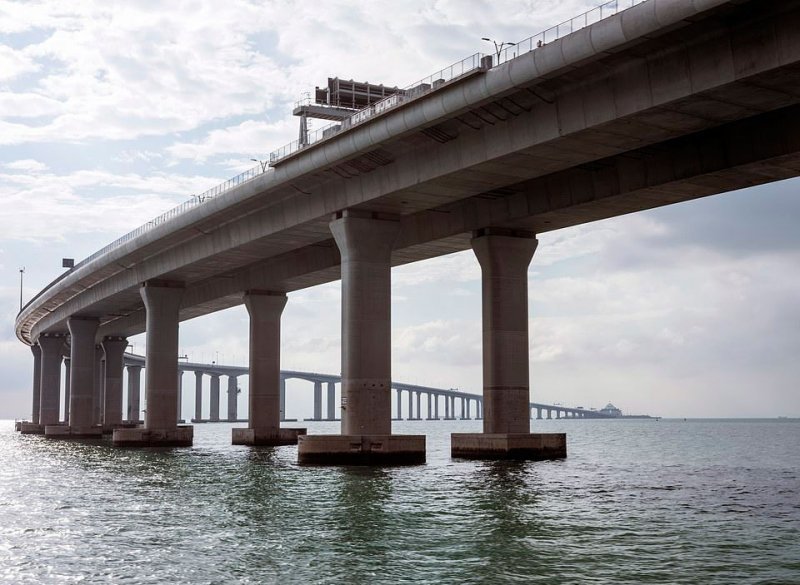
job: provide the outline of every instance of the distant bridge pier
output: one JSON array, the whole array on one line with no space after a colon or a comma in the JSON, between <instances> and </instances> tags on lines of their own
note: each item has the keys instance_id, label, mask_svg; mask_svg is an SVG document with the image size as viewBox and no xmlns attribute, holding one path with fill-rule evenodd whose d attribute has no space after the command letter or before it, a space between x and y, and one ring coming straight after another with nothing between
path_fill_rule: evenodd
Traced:
<instances>
[{"instance_id":1,"label":"distant bridge pier","mask_svg":"<svg viewBox=\"0 0 800 585\"><path fill-rule=\"evenodd\" d=\"M141 394L141 374L142 366L138 365L127 365L128 378L127 419L128 422L137 423L141 422L140 417L141 408L140 404Z\"/></svg>"},{"instance_id":2,"label":"distant bridge pier","mask_svg":"<svg viewBox=\"0 0 800 585\"><path fill-rule=\"evenodd\" d=\"M250 319L249 330L249 412L247 428L237 428L232 430L232 443L248 445L275 445L296 444L298 434L305 434L305 429L281 429L280 424L285 415L285 381L280 372L280 353L281 317L287 301L287 294L280 292L258 291L250 291L243 296Z\"/></svg>"},{"instance_id":3,"label":"distant bridge pier","mask_svg":"<svg viewBox=\"0 0 800 585\"><path fill-rule=\"evenodd\" d=\"M507 458L530 459L566 457L566 434L530 434L529 388L528 313L527 271L538 242L533 235L489 228L477 232L471 242L482 271L483 357L483 394L485 409L482 433L453 433L451 439L451 452L453 457L497 459Z\"/></svg>"},{"instance_id":4,"label":"distant bridge pier","mask_svg":"<svg viewBox=\"0 0 800 585\"><path fill-rule=\"evenodd\" d=\"M314 435L300 436L298 444L298 461L302 463L323 464L412 464L425 462L425 435L392 436L391 422L391 252L399 231L399 222L379 219L346 209L330 226L341 256L342 302L342 420L341 435Z\"/></svg>"},{"instance_id":5,"label":"distant bridge pier","mask_svg":"<svg viewBox=\"0 0 800 585\"><path fill-rule=\"evenodd\" d=\"M124 353L128 343L126 337L114 336L105 336L101 344L105 359L103 406L103 431L110 434L114 428L122 427L122 395L124 360Z\"/></svg>"},{"instance_id":6,"label":"distant bridge pier","mask_svg":"<svg viewBox=\"0 0 800 585\"><path fill-rule=\"evenodd\" d=\"M192 422L201 422L202 420L203 388L203 381L204 371L195 371L195 406L194 417L192 418Z\"/></svg>"},{"instance_id":7,"label":"distant bridge pier","mask_svg":"<svg viewBox=\"0 0 800 585\"><path fill-rule=\"evenodd\" d=\"M227 400L227 420L231 422L238 420L238 377L233 375L228 375Z\"/></svg>"},{"instance_id":8,"label":"distant bridge pier","mask_svg":"<svg viewBox=\"0 0 800 585\"><path fill-rule=\"evenodd\" d=\"M64 378L65 386L63 403L64 413L63 423L68 425L69 415L70 387L70 377L71 361L67 356L64 360L64 364L65 374Z\"/></svg>"},{"instance_id":9,"label":"distant bridge pier","mask_svg":"<svg viewBox=\"0 0 800 585\"><path fill-rule=\"evenodd\" d=\"M209 421L212 422L218 422L219 420L220 383L220 374L216 373L210 373L210 396L209 400L210 404Z\"/></svg>"},{"instance_id":10,"label":"distant bridge pier","mask_svg":"<svg viewBox=\"0 0 800 585\"><path fill-rule=\"evenodd\" d=\"M93 387L93 424L102 426L103 420L104 396L105 370L104 365L105 356L101 344L95 344L95 353Z\"/></svg>"},{"instance_id":11,"label":"distant bridge pier","mask_svg":"<svg viewBox=\"0 0 800 585\"><path fill-rule=\"evenodd\" d=\"M327 394L326 398L327 416L327 420L332 421L336 420L335 413L335 382L327 382Z\"/></svg>"},{"instance_id":12,"label":"distant bridge pier","mask_svg":"<svg viewBox=\"0 0 800 585\"><path fill-rule=\"evenodd\" d=\"M144 283L140 289L146 312L146 329L147 333L145 375L145 389L147 408L144 426L133 428L118 428L113 431L112 440L116 446L191 446L193 441L193 427L189 425L178 425L178 339L179 309L184 290L181 284L156 281Z\"/></svg>"}]
</instances>

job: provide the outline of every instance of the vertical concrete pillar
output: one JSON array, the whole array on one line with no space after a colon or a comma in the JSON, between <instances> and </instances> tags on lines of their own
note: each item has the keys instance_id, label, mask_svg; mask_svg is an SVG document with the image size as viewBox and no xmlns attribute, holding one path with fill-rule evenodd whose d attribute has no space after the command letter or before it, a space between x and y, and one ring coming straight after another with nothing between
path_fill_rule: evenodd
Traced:
<instances>
[{"instance_id":1,"label":"vertical concrete pillar","mask_svg":"<svg viewBox=\"0 0 800 585\"><path fill-rule=\"evenodd\" d=\"M537 420L542 420L543 416L542 415L542 409L541 407L537 407L536 410L536 416Z\"/></svg>"},{"instance_id":2,"label":"vertical concrete pillar","mask_svg":"<svg viewBox=\"0 0 800 585\"><path fill-rule=\"evenodd\" d=\"M427 395L428 408L427 409L427 416L428 420L434 419L433 414L433 396L434 395L429 392Z\"/></svg>"},{"instance_id":3,"label":"vertical concrete pillar","mask_svg":"<svg viewBox=\"0 0 800 585\"><path fill-rule=\"evenodd\" d=\"M471 242L482 271L483 379L483 436L472 434L454 434L451 438L451 452L455 457L488 458L542 458L566 456L566 435L534 435L530 433L529 390L528 292L527 281L528 268L538 243L534 235L493 228L488 228L475 234Z\"/></svg>"},{"instance_id":4,"label":"vertical concrete pillar","mask_svg":"<svg viewBox=\"0 0 800 585\"><path fill-rule=\"evenodd\" d=\"M393 246L399 232L399 222L378 219L374 216L360 216L354 210L347 210L331 223L330 228L341 255L342 301L342 360L341 437L321 436L305 436L299 440L298 457L301 463L419 463L425 460L425 436L391 437L391 259Z\"/></svg>"},{"instance_id":5,"label":"vertical concrete pillar","mask_svg":"<svg viewBox=\"0 0 800 585\"><path fill-rule=\"evenodd\" d=\"M279 403L280 409L280 420L282 421L286 419L286 379L282 377L280 379L280 399Z\"/></svg>"},{"instance_id":6,"label":"vertical concrete pillar","mask_svg":"<svg viewBox=\"0 0 800 585\"><path fill-rule=\"evenodd\" d=\"M39 425L57 425L60 421L60 395L62 354L65 337L61 334L44 334L39 336L38 341L41 351L40 365L41 369L40 380L40 402ZM44 433L44 427L40 431Z\"/></svg>"},{"instance_id":7,"label":"vertical concrete pillar","mask_svg":"<svg viewBox=\"0 0 800 585\"><path fill-rule=\"evenodd\" d=\"M421 397L422 393L418 391L416 393L416 419L421 420L422 418L421 401Z\"/></svg>"},{"instance_id":8,"label":"vertical concrete pillar","mask_svg":"<svg viewBox=\"0 0 800 585\"><path fill-rule=\"evenodd\" d=\"M122 395L124 360L124 353L128 343L126 337L112 336L106 336L101 343L105 359L105 369L103 415L103 424L105 429L111 429L122 424Z\"/></svg>"},{"instance_id":9,"label":"vertical concrete pillar","mask_svg":"<svg viewBox=\"0 0 800 585\"><path fill-rule=\"evenodd\" d=\"M144 428L114 430L113 441L116 446L145 446L152 445L175 446L188 446L192 444L193 430L191 426L178 426L177 398L178 386L179 310L184 291L181 284L156 281L143 283L139 290L146 310L145 396L147 403Z\"/></svg>"},{"instance_id":10,"label":"vertical concrete pillar","mask_svg":"<svg viewBox=\"0 0 800 585\"><path fill-rule=\"evenodd\" d=\"M98 436L102 435L102 429L94 424L94 395L96 369L95 364L96 353L95 348L95 338L99 323L97 319L74 317L70 317L67 322L70 335L70 400L68 426L51 426L45 428L45 435L49 437L85 437Z\"/></svg>"},{"instance_id":11,"label":"vertical concrete pillar","mask_svg":"<svg viewBox=\"0 0 800 585\"><path fill-rule=\"evenodd\" d=\"M450 397L447 395L444 396L445 416L445 420L447 420L451 418L450 409Z\"/></svg>"},{"instance_id":12,"label":"vertical concrete pillar","mask_svg":"<svg viewBox=\"0 0 800 585\"><path fill-rule=\"evenodd\" d=\"M32 394L32 400L31 423L39 425L40 408L41 386L41 348L37 343L30 345L34 360L33 369Z\"/></svg>"},{"instance_id":13,"label":"vertical concrete pillar","mask_svg":"<svg viewBox=\"0 0 800 585\"><path fill-rule=\"evenodd\" d=\"M71 361L69 358L65 358L64 361L65 370L64 379L65 386L64 399L64 415L63 419L64 423L68 425L69 417L69 413L70 393L71 389L70 384L70 379Z\"/></svg>"},{"instance_id":14,"label":"vertical concrete pillar","mask_svg":"<svg viewBox=\"0 0 800 585\"><path fill-rule=\"evenodd\" d=\"M439 396L435 394L434 401L434 405L435 419L438 420L439 418Z\"/></svg>"},{"instance_id":15,"label":"vertical concrete pillar","mask_svg":"<svg viewBox=\"0 0 800 585\"><path fill-rule=\"evenodd\" d=\"M327 414L327 420L335 420L335 382L327 382L327 396L326 400Z\"/></svg>"},{"instance_id":16,"label":"vertical concrete pillar","mask_svg":"<svg viewBox=\"0 0 800 585\"><path fill-rule=\"evenodd\" d=\"M237 376L230 375L228 376L227 399L227 420L232 421L236 421L238 418L238 380Z\"/></svg>"},{"instance_id":17,"label":"vertical concrete pillar","mask_svg":"<svg viewBox=\"0 0 800 585\"><path fill-rule=\"evenodd\" d=\"M220 374L214 373L211 374L210 389L210 411L209 420L213 422L219 421L220 384Z\"/></svg>"},{"instance_id":18,"label":"vertical concrete pillar","mask_svg":"<svg viewBox=\"0 0 800 585\"><path fill-rule=\"evenodd\" d=\"M127 416L127 420L133 422L139 423L141 414L141 374L142 366L134 365L127 366L128 374L128 393Z\"/></svg>"},{"instance_id":19,"label":"vertical concrete pillar","mask_svg":"<svg viewBox=\"0 0 800 585\"><path fill-rule=\"evenodd\" d=\"M282 292L250 291L243 296L250 319L249 334L249 412L248 427L244 429L233 429L233 444L263 445L297 444L297 435L305 432L305 429L281 429L280 423L285 417L285 379L281 376L280 365L281 316L287 302L287 296Z\"/></svg>"},{"instance_id":20,"label":"vertical concrete pillar","mask_svg":"<svg viewBox=\"0 0 800 585\"><path fill-rule=\"evenodd\" d=\"M396 407L396 413L395 420L402 420L402 394L400 389L396 389L396 401L395 399Z\"/></svg>"},{"instance_id":21,"label":"vertical concrete pillar","mask_svg":"<svg viewBox=\"0 0 800 585\"><path fill-rule=\"evenodd\" d=\"M342 300L342 435L391 434L390 388L391 380L391 252L399 231L399 222L360 217L346 216L332 221L330 228L341 254Z\"/></svg>"},{"instance_id":22,"label":"vertical concrete pillar","mask_svg":"<svg viewBox=\"0 0 800 585\"><path fill-rule=\"evenodd\" d=\"M471 411L472 399L467 399L466 402L466 419L469 420L471 419Z\"/></svg>"},{"instance_id":23,"label":"vertical concrete pillar","mask_svg":"<svg viewBox=\"0 0 800 585\"><path fill-rule=\"evenodd\" d=\"M408 407L407 420L411 420L414 418L413 401L413 392L410 390L407 391L408 395Z\"/></svg>"},{"instance_id":24,"label":"vertical concrete pillar","mask_svg":"<svg viewBox=\"0 0 800 585\"><path fill-rule=\"evenodd\" d=\"M182 414L182 395L183 391L182 384L184 370L178 369L177 380L177 398L176 403L177 417L176 422L180 424L183 419Z\"/></svg>"},{"instance_id":25,"label":"vertical concrete pillar","mask_svg":"<svg viewBox=\"0 0 800 585\"><path fill-rule=\"evenodd\" d=\"M319 381L314 381L313 402L313 420L321 420L322 404L321 406L322 398L322 383Z\"/></svg>"},{"instance_id":26,"label":"vertical concrete pillar","mask_svg":"<svg viewBox=\"0 0 800 585\"><path fill-rule=\"evenodd\" d=\"M202 389L203 377L204 373L201 371L196 371L195 374L196 379L195 388L195 410L194 421L198 422L202 420Z\"/></svg>"},{"instance_id":27,"label":"vertical concrete pillar","mask_svg":"<svg viewBox=\"0 0 800 585\"><path fill-rule=\"evenodd\" d=\"M98 425L103 425L104 385L105 380L104 361L104 354L101 344L95 344L95 358L94 363L95 367L94 374L93 399L93 424Z\"/></svg>"}]
</instances>

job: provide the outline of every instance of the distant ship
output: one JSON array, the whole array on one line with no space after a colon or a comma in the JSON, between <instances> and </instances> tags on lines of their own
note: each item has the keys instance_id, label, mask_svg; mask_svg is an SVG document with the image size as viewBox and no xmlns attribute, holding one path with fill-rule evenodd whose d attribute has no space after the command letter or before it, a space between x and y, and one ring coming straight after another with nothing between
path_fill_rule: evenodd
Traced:
<instances>
[{"instance_id":1,"label":"distant ship","mask_svg":"<svg viewBox=\"0 0 800 585\"><path fill-rule=\"evenodd\" d=\"M606 406L598 411L599 412L606 415L610 417L618 418L637 419L650 419L654 418L657 419L660 417L653 417L649 415L639 414L641 415L627 415L623 414L622 410L616 407L612 403L608 403Z\"/></svg>"}]
</instances>

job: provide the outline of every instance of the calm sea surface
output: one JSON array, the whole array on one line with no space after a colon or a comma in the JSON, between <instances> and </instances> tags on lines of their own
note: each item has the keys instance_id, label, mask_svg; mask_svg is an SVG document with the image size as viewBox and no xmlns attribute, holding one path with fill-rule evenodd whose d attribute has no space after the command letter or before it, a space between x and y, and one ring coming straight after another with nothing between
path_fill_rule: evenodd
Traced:
<instances>
[{"instance_id":1,"label":"calm sea surface","mask_svg":"<svg viewBox=\"0 0 800 585\"><path fill-rule=\"evenodd\" d=\"M428 433L428 465L383 469L297 467L295 447L255 448L230 446L230 424L196 425L194 448L167 450L119 450L106 443L59 442L14 433L12 421L0 421L0 580L4 583L403 583L800 583L800 421L661 421L534 421L535 430L568 432L569 458L558 462L510 463L451 461L448 433L479 430L479 421L395 423L395 432ZM339 423L307 423L310 432L336 432Z\"/></svg>"}]
</instances>

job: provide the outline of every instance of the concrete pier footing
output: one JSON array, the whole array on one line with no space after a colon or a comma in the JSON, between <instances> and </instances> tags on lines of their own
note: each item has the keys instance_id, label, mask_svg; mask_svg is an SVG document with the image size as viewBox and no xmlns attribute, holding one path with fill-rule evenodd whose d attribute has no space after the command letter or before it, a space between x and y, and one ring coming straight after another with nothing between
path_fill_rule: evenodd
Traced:
<instances>
[{"instance_id":1,"label":"concrete pier footing","mask_svg":"<svg viewBox=\"0 0 800 585\"><path fill-rule=\"evenodd\" d=\"M113 431L112 441L115 447L175 447L192 446L193 440L193 427L188 425L171 428L157 429L140 427L134 428L118 428Z\"/></svg>"},{"instance_id":2,"label":"concrete pier footing","mask_svg":"<svg viewBox=\"0 0 800 585\"><path fill-rule=\"evenodd\" d=\"M298 444L298 437L302 435L306 435L307 428L286 428L278 429L278 433L261 433L257 429L249 428L234 428L232 431L232 444L237 445L262 446L270 446L293 445Z\"/></svg>"},{"instance_id":3,"label":"concrete pier footing","mask_svg":"<svg viewBox=\"0 0 800 585\"><path fill-rule=\"evenodd\" d=\"M424 464L426 460L426 435L388 435L307 435L298 437L298 463L310 465L411 465Z\"/></svg>"},{"instance_id":4,"label":"concrete pier footing","mask_svg":"<svg viewBox=\"0 0 800 585\"><path fill-rule=\"evenodd\" d=\"M102 427L98 425L93 425L82 427L78 426L60 425L47 425L45 428L45 437L56 439L98 439L102 438Z\"/></svg>"},{"instance_id":5,"label":"concrete pier footing","mask_svg":"<svg viewBox=\"0 0 800 585\"><path fill-rule=\"evenodd\" d=\"M481 433L452 433L451 438L451 454L453 458L476 459L505 459L540 460L566 458L567 454L566 433L497 433L493 434Z\"/></svg>"},{"instance_id":6,"label":"concrete pier footing","mask_svg":"<svg viewBox=\"0 0 800 585\"><path fill-rule=\"evenodd\" d=\"M20 422L18 431L22 434L45 434L45 425L40 424L31 422Z\"/></svg>"}]
</instances>

